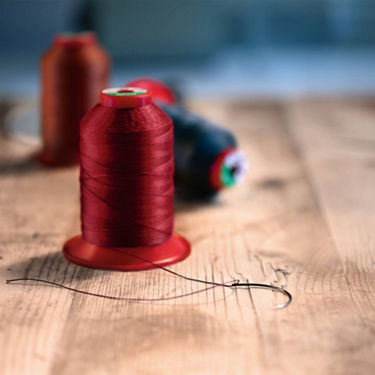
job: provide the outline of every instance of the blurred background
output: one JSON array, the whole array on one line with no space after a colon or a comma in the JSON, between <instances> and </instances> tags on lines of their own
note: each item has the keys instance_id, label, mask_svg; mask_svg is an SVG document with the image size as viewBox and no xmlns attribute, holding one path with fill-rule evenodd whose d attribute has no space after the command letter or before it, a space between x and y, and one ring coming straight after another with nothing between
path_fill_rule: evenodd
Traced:
<instances>
[{"instance_id":1,"label":"blurred background","mask_svg":"<svg viewBox=\"0 0 375 375\"><path fill-rule=\"evenodd\" d=\"M39 88L39 58L48 47L54 35L62 31L92 30L97 32L101 43L113 57L113 76L112 85L119 85L139 76L148 76L175 81L181 84L187 96L201 97L236 96L251 96L272 97L319 94L369 94L375 92L375 1L367 0L156 0L0 0L0 98L37 96Z\"/></svg>"}]
</instances>

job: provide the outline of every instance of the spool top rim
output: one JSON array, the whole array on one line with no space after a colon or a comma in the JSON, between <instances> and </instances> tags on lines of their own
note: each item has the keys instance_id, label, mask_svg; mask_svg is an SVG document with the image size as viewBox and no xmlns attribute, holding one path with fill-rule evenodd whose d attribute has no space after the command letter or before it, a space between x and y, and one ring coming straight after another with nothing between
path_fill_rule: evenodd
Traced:
<instances>
[{"instance_id":1,"label":"spool top rim","mask_svg":"<svg viewBox=\"0 0 375 375\"><path fill-rule=\"evenodd\" d=\"M108 88L101 91L100 97L100 101L101 105L108 107L121 108L134 108L144 106L152 102L152 98L148 90L142 88L134 87L117 87L115 88Z\"/></svg>"},{"instance_id":2,"label":"spool top rim","mask_svg":"<svg viewBox=\"0 0 375 375\"><path fill-rule=\"evenodd\" d=\"M55 36L53 43L54 45L68 47L78 47L92 45L97 43L97 38L95 33L91 32L63 32L65 33L60 33Z\"/></svg>"}]
</instances>

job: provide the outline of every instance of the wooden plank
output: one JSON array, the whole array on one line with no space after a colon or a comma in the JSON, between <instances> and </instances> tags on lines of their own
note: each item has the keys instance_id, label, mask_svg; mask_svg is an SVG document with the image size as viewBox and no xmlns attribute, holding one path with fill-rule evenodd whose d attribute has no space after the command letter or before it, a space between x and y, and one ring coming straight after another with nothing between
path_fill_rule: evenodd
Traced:
<instances>
[{"instance_id":1,"label":"wooden plank","mask_svg":"<svg viewBox=\"0 0 375 375\"><path fill-rule=\"evenodd\" d=\"M364 290L365 276L371 289L373 279L370 275L374 265L367 263L373 238L370 231L372 216L369 209L364 231L348 229L357 218L355 190L338 198L342 180L337 177L328 180L324 152L330 156L329 146L321 142L326 136L323 125L305 122L305 110L330 122L330 112L322 112L320 106L308 107L297 104L290 109L278 103L222 102L213 101L194 105L196 109L217 121L229 124L239 136L241 146L251 158L251 175L241 187L225 191L213 205L177 203L176 230L191 240L194 249L191 258L170 268L184 274L209 280L222 281L236 279L281 284L292 292L296 300L286 310L275 310L271 307L283 300L279 295L259 290L226 290L219 288L183 299L144 304L113 301L84 296L51 287L25 285L11 286L0 283L1 308L0 330L3 358L0 362L0 374L165 374L169 373L194 374L335 374L372 373L374 362L372 354L374 342L369 294ZM66 262L60 252L63 241L79 230L77 169L47 171L37 168L3 167L0 185L1 279L37 275L85 290L122 296L147 297L168 296L191 291L202 287L157 270L135 273L108 272L77 267ZM3 164L20 160L29 150L8 141L1 149ZM356 238L346 248L337 238L343 229ZM342 207L347 219L343 228L335 213ZM351 154L344 153L342 163L353 163ZM369 177L366 194L370 193L374 181ZM362 179L365 174L353 167ZM353 200L350 206L347 202L348 195ZM335 115L345 117L339 109ZM372 114L367 112L369 124ZM347 259L351 260L349 273Z\"/></svg>"},{"instance_id":2,"label":"wooden plank","mask_svg":"<svg viewBox=\"0 0 375 375\"><path fill-rule=\"evenodd\" d=\"M0 198L0 265L1 282L0 287L0 294L2 302L0 306L0 350L2 357L0 368L0 374L46 374L47 372L67 317L73 296L63 291L58 293L52 288L37 288L30 286L7 286L4 280L10 277L40 276L70 283L72 278L87 271L66 263L61 255L61 245L67 234L72 232L78 224L77 215L78 190L76 184L77 170L59 170L46 172L30 160L32 149L21 143L2 140L0 148L1 156L0 173L1 177Z\"/></svg>"},{"instance_id":3,"label":"wooden plank","mask_svg":"<svg viewBox=\"0 0 375 375\"><path fill-rule=\"evenodd\" d=\"M375 264L374 260L375 240L375 172L375 105L363 105L342 100L338 101L299 103L290 107L287 116L288 128L298 146L297 152L306 167L312 187L319 200L322 212L327 223L341 261L343 282L347 284L352 309L341 309L335 324L341 328L337 334L337 349L343 352L350 352L349 356L342 355L342 363L348 373L373 373L374 366L375 338Z\"/></svg>"}]
</instances>

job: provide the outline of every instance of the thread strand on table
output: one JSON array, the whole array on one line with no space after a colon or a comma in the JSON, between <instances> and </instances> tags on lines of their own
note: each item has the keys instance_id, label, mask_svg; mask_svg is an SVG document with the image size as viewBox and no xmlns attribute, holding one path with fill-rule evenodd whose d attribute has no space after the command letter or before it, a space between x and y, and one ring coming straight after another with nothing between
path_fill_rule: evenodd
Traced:
<instances>
[{"instance_id":1,"label":"thread strand on table","mask_svg":"<svg viewBox=\"0 0 375 375\"><path fill-rule=\"evenodd\" d=\"M151 298L142 298L122 297L106 295L97 293L89 292L74 288L58 283L51 281L38 278L28 278L30 277L11 279L5 281L8 284L20 281L33 281L45 283L66 289L74 292L91 296L115 300L133 302L155 302L171 300L182 298L201 293L218 287L235 288L253 288L268 289L272 291L280 293L287 297L287 301L285 303L277 305L276 308L278 309L287 307L292 301L292 295L285 289L281 287L273 285L258 283L241 282L237 279L222 283L203 280L187 276L159 265L147 259L131 253L127 253L129 256L140 259L144 262L152 264L156 268L158 268L173 275L192 282L202 283L210 286L188 293L169 297ZM111 250L115 251L117 250L111 249Z\"/></svg>"}]
</instances>

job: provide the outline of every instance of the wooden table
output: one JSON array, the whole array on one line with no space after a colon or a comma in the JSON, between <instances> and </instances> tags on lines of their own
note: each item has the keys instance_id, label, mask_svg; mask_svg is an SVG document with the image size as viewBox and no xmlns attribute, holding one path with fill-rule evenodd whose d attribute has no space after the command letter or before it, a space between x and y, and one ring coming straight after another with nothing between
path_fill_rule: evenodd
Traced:
<instances>
[{"instance_id":1,"label":"wooden table","mask_svg":"<svg viewBox=\"0 0 375 375\"><path fill-rule=\"evenodd\" d=\"M232 290L218 288L182 299L153 303L134 303L114 301L82 295L58 288L29 282L7 285L5 279L29 276L43 278L88 291L120 296L147 297L170 296L195 290L202 287L159 270L131 273L109 272L78 267L65 260L61 251L64 241L79 231L79 203L78 172L76 168L46 170L25 161L32 147L13 140L3 140L1 144L0 221L0 297L1 375L81 374L199 375L240 374L374 374L375 367L375 99L310 100L284 101L216 101L192 104L194 108L212 119L232 127L251 161L251 171L245 183L222 194L214 204L177 203L176 230L192 241L193 253L188 259L169 268L190 276L221 282L235 278L285 286L293 295L294 301L287 309L277 310L272 308L284 298L270 291L252 289Z\"/></svg>"}]
</instances>

